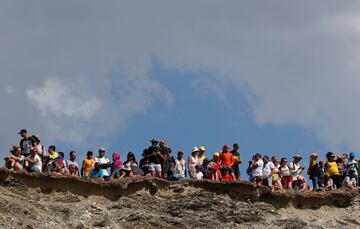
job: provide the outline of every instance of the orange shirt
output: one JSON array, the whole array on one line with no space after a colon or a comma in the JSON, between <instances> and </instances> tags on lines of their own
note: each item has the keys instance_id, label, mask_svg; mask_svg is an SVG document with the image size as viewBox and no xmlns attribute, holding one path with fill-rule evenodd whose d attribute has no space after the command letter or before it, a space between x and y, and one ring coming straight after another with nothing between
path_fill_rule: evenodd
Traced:
<instances>
[{"instance_id":1,"label":"orange shirt","mask_svg":"<svg viewBox=\"0 0 360 229\"><path fill-rule=\"evenodd\" d=\"M85 177L87 177L91 170L94 166L95 162L93 159L84 159L82 163L83 172Z\"/></svg>"},{"instance_id":2,"label":"orange shirt","mask_svg":"<svg viewBox=\"0 0 360 229\"><path fill-rule=\"evenodd\" d=\"M232 153L228 152L226 153L222 153L220 154L221 164L222 166L231 167L233 166L234 162Z\"/></svg>"}]
</instances>

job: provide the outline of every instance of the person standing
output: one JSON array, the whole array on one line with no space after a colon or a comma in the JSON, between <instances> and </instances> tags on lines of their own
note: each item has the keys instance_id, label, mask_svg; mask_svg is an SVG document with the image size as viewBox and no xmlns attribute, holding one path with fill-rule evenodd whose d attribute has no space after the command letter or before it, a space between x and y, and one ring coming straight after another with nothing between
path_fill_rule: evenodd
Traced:
<instances>
[{"instance_id":1,"label":"person standing","mask_svg":"<svg viewBox=\"0 0 360 229\"><path fill-rule=\"evenodd\" d=\"M174 177L177 179L181 179L186 177L186 163L184 159L183 160L183 155L184 155L183 151L179 150L177 156L177 158L175 160L175 168Z\"/></svg>"},{"instance_id":2,"label":"person standing","mask_svg":"<svg viewBox=\"0 0 360 229\"><path fill-rule=\"evenodd\" d=\"M354 171L354 176L356 180L357 184L358 182L358 163L356 159L355 158L355 152L352 152L348 155L350 156L346 159L345 160L346 175L348 176L351 171Z\"/></svg>"},{"instance_id":3,"label":"person standing","mask_svg":"<svg viewBox=\"0 0 360 229\"><path fill-rule=\"evenodd\" d=\"M87 153L87 157L82 161L81 176L85 178L87 178L91 170L94 168L95 162L93 159L93 153L92 151L88 151Z\"/></svg>"},{"instance_id":4,"label":"person standing","mask_svg":"<svg viewBox=\"0 0 360 229\"><path fill-rule=\"evenodd\" d=\"M188 164L189 174L190 178L195 178L196 170L196 166L198 163L197 159L198 153L199 151L197 147L193 147L191 155L188 158Z\"/></svg>"},{"instance_id":5,"label":"person standing","mask_svg":"<svg viewBox=\"0 0 360 229\"><path fill-rule=\"evenodd\" d=\"M265 186L272 188L273 185L272 176L275 172L276 174L275 167L275 166L272 161L271 162L269 156L265 155L263 158L263 164L264 162L263 171L263 179L262 184Z\"/></svg>"},{"instance_id":6,"label":"person standing","mask_svg":"<svg viewBox=\"0 0 360 229\"><path fill-rule=\"evenodd\" d=\"M31 148L33 145L33 139L29 136L27 130L25 129L23 129L18 133L21 137L20 143L21 151L21 155L25 157L28 157L31 153Z\"/></svg>"},{"instance_id":7,"label":"person standing","mask_svg":"<svg viewBox=\"0 0 360 229\"><path fill-rule=\"evenodd\" d=\"M231 152L233 156L234 160L234 165L233 163L232 169L235 175L236 180L240 180L241 175L239 165L243 162L240 159L240 155L238 151L239 149L239 145L236 143L234 143L233 146L233 150Z\"/></svg>"},{"instance_id":8,"label":"person standing","mask_svg":"<svg viewBox=\"0 0 360 229\"><path fill-rule=\"evenodd\" d=\"M203 164L204 159L206 159L205 153L206 149L204 146L201 146L197 149L199 149L198 158L198 164Z\"/></svg>"},{"instance_id":9,"label":"person standing","mask_svg":"<svg viewBox=\"0 0 360 229\"><path fill-rule=\"evenodd\" d=\"M111 167L111 163L109 159L105 157L106 149L104 147L100 147L99 150L99 154L95 159L95 163L98 163L102 170L102 173L105 178L109 177L108 168Z\"/></svg>"},{"instance_id":10,"label":"person standing","mask_svg":"<svg viewBox=\"0 0 360 229\"><path fill-rule=\"evenodd\" d=\"M316 153L314 153L310 155L310 159L309 166L307 174L311 180L313 185L313 191L316 192L320 190L319 188L320 180L320 169L318 164L316 161L318 157L318 154Z\"/></svg>"},{"instance_id":11,"label":"person standing","mask_svg":"<svg viewBox=\"0 0 360 229\"><path fill-rule=\"evenodd\" d=\"M334 153L330 152L329 151L326 155L327 161L325 164L325 167L326 171L330 176L330 177L333 181L333 182L337 189L342 187L342 180L339 171L337 163L335 160L335 156Z\"/></svg>"},{"instance_id":12,"label":"person standing","mask_svg":"<svg viewBox=\"0 0 360 229\"><path fill-rule=\"evenodd\" d=\"M149 171L150 171L152 176L161 177L162 177L162 159L163 159L160 151L161 151L160 147L158 145L159 141L155 138L154 137L151 141L150 139L151 145L147 150L146 153L146 157L150 158L149 159Z\"/></svg>"},{"instance_id":13,"label":"person standing","mask_svg":"<svg viewBox=\"0 0 360 229\"><path fill-rule=\"evenodd\" d=\"M251 172L251 182L255 183L253 184L257 186L258 186L262 185L263 175L263 171L264 163L262 159L261 160L261 156L258 152L257 154L255 154L253 158L254 158L253 162L250 168Z\"/></svg>"}]
</instances>

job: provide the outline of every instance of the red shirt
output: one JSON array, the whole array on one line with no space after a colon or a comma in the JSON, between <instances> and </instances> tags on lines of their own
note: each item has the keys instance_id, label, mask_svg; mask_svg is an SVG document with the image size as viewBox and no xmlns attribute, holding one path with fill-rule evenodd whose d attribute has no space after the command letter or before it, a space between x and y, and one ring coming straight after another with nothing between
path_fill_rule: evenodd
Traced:
<instances>
[{"instance_id":1,"label":"red shirt","mask_svg":"<svg viewBox=\"0 0 360 229\"><path fill-rule=\"evenodd\" d=\"M230 175L228 174L223 176L223 180L228 181L233 181L233 177Z\"/></svg>"}]
</instances>

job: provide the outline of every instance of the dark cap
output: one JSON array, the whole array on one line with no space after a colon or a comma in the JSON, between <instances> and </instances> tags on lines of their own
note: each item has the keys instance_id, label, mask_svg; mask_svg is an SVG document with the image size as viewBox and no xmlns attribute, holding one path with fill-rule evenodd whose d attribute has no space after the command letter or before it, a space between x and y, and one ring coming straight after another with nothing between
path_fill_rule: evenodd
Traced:
<instances>
[{"instance_id":1,"label":"dark cap","mask_svg":"<svg viewBox=\"0 0 360 229\"><path fill-rule=\"evenodd\" d=\"M233 146L234 147L239 147L239 144L238 143L234 143Z\"/></svg>"},{"instance_id":2,"label":"dark cap","mask_svg":"<svg viewBox=\"0 0 360 229\"><path fill-rule=\"evenodd\" d=\"M27 130L25 129L24 129L20 130L21 131L17 134L27 133Z\"/></svg>"}]
</instances>

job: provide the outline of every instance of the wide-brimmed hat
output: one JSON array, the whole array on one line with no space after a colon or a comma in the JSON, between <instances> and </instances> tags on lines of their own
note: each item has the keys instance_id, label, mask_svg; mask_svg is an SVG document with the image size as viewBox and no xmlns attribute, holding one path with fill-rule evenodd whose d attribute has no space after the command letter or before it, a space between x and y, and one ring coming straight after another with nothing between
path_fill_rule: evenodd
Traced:
<instances>
[{"instance_id":1,"label":"wide-brimmed hat","mask_svg":"<svg viewBox=\"0 0 360 229\"><path fill-rule=\"evenodd\" d=\"M316 153L312 153L310 156L310 158L317 158L319 155Z\"/></svg>"},{"instance_id":2,"label":"wide-brimmed hat","mask_svg":"<svg viewBox=\"0 0 360 229\"><path fill-rule=\"evenodd\" d=\"M128 165L122 166L118 169L120 170L131 171L132 170L130 164L126 164Z\"/></svg>"},{"instance_id":3,"label":"wide-brimmed hat","mask_svg":"<svg viewBox=\"0 0 360 229\"><path fill-rule=\"evenodd\" d=\"M303 159L301 155L298 154L293 157L295 159L299 159L299 160Z\"/></svg>"},{"instance_id":4,"label":"wide-brimmed hat","mask_svg":"<svg viewBox=\"0 0 360 229\"><path fill-rule=\"evenodd\" d=\"M206 151L206 148L204 146L200 146L199 149L199 151Z\"/></svg>"}]
</instances>

